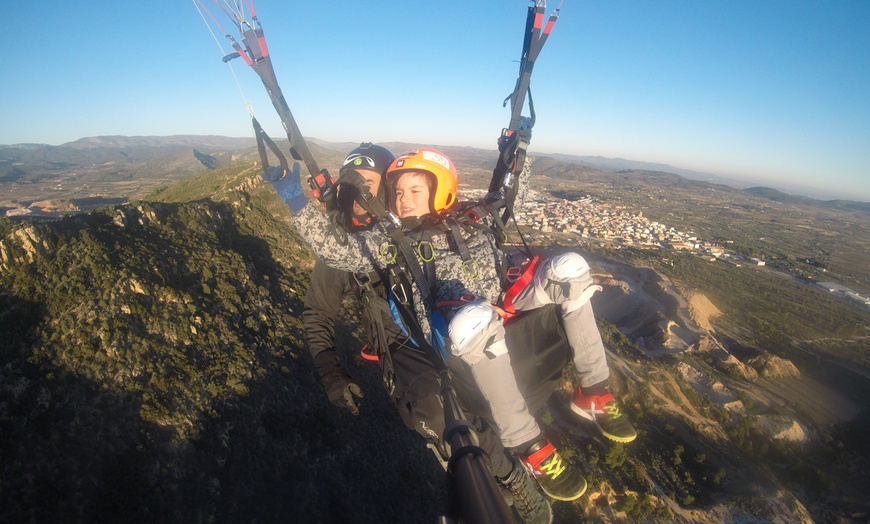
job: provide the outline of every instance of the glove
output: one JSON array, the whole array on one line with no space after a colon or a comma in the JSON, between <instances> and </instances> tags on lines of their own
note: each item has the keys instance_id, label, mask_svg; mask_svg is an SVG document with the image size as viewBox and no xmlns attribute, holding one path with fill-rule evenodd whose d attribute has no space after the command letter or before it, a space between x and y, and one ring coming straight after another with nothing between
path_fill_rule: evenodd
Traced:
<instances>
[{"instance_id":1,"label":"glove","mask_svg":"<svg viewBox=\"0 0 870 524\"><path fill-rule=\"evenodd\" d=\"M350 168L346 168L341 171L339 178L335 183L348 184L353 185L359 188L369 190L368 182L357 170Z\"/></svg>"},{"instance_id":2,"label":"glove","mask_svg":"<svg viewBox=\"0 0 870 524\"><path fill-rule=\"evenodd\" d=\"M355 170L351 169L344 171L336 182L336 186L350 186L354 187L359 195L370 195L370 187L367 180Z\"/></svg>"},{"instance_id":3,"label":"glove","mask_svg":"<svg viewBox=\"0 0 870 524\"><path fill-rule=\"evenodd\" d=\"M278 195L290 208L293 213L297 213L303 209L307 203L308 199L303 192L301 184L300 171L300 166L298 162L294 162L293 169L289 171L285 171L281 166L270 166L267 171L262 172L262 177L267 181L272 184Z\"/></svg>"},{"instance_id":4,"label":"glove","mask_svg":"<svg viewBox=\"0 0 870 524\"><path fill-rule=\"evenodd\" d=\"M336 406L347 409L355 416L359 413L359 406L353 396L363 398L364 394L361 389L342 368L339 363L338 357L334 350L323 350L314 357L315 366L323 384L329 400Z\"/></svg>"}]
</instances>

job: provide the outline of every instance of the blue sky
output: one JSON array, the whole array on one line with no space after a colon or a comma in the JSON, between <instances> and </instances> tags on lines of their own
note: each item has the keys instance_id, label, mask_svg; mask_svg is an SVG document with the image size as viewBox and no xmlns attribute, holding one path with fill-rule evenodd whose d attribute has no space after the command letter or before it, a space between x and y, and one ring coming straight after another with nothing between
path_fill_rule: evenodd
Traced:
<instances>
[{"instance_id":1,"label":"blue sky","mask_svg":"<svg viewBox=\"0 0 870 524\"><path fill-rule=\"evenodd\" d=\"M534 69L532 91L538 116L530 151L602 156L668 164L826 198L843 197L870 202L870 1L735 0L563 1L560 18ZM501 104L515 83L527 2L522 0L428 2L336 0L327 3L286 0L255 1L282 89L304 135L331 141L399 141L429 145L464 145L491 148L510 114ZM33 142L57 145L86 136L201 134L251 136L245 99L272 137L283 133L258 77L238 59L232 64L242 92L191 0L129 2L95 0L79 2L13 2L3 9L7 23L0 34L3 95L0 99L0 144Z\"/></svg>"}]
</instances>

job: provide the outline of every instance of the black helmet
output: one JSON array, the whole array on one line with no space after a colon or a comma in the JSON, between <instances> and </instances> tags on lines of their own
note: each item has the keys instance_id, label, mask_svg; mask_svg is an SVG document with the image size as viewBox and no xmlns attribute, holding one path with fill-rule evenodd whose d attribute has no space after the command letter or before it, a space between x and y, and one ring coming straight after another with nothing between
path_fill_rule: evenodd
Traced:
<instances>
[{"instance_id":1,"label":"black helmet","mask_svg":"<svg viewBox=\"0 0 870 524\"><path fill-rule=\"evenodd\" d=\"M346 157L342 163L339 175L347 169L368 169L380 173L382 177L388 168L395 159L395 157L390 151L383 147L369 142L365 142L350 152Z\"/></svg>"}]
</instances>

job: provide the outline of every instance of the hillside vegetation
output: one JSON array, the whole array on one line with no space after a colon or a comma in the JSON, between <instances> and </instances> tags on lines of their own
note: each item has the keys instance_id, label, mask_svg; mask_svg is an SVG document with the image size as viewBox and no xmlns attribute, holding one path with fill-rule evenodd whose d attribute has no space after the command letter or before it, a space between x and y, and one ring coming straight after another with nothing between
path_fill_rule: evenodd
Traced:
<instances>
[{"instance_id":1,"label":"hillside vegetation","mask_svg":"<svg viewBox=\"0 0 870 524\"><path fill-rule=\"evenodd\" d=\"M51 220L0 221L0 490L0 522L433 522L446 506L443 471L415 434L407 431L383 392L378 371L354 356L360 343L352 316L339 319L339 343L350 349L346 364L367 392L358 418L328 403L303 343L299 317L313 259L289 223L287 211L250 163L232 163L152 192L144 200ZM867 516L865 471L870 453L862 436L869 426L866 411L850 411L830 423L818 423L772 393L807 387L802 374L818 374L813 380L843 380L846 362L859 371L845 381L861 399L868 389L861 352L839 346L859 335L868 318L776 280L761 280L692 258L600 249L585 252L601 268L610 268L613 311L632 304L652 321L631 332L619 317L602 316L601 329L611 355L614 387L641 436L630 445L614 444L577 421L564 407L570 380L539 415L547 433L590 481L589 493L574 503L555 503L556 522L716 522L758 520L774 522L846 522ZM680 299L702 291L722 314L702 321L711 330L687 352L660 352L663 334L701 329L682 318ZM802 359L797 348L821 338L832 339L826 351L842 360L829 368L816 353ZM778 431L784 421L806 428L807 439L774 437L798 432ZM789 370L791 360L802 375L782 378L763 369ZM337 152L321 161L332 171ZM782 296L788 306L769 312ZM608 311L608 303L595 302L596 310Z\"/></svg>"},{"instance_id":2,"label":"hillside vegetation","mask_svg":"<svg viewBox=\"0 0 870 524\"><path fill-rule=\"evenodd\" d=\"M378 373L359 370L370 397L361 416L353 419L328 403L302 342L299 315L312 257L286 222L281 205L259 182L255 171L234 166L200 177L150 200L53 221L4 226L0 349L0 522L275 522L279 521L350 522L371 514L372 522L433 521L443 503L437 483L439 467L406 429L379 390ZM416 487L420 496L401 500L381 488L400 479Z\"/></svg>"}]
</instances>

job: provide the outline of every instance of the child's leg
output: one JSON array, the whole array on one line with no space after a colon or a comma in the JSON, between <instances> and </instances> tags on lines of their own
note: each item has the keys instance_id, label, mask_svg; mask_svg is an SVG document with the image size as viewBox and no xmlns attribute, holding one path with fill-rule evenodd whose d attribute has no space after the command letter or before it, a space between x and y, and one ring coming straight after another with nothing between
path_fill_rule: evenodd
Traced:
<instances>
[{"instance_id":1,"label":"child's leg","mask_svg":"<svg viewBox=\"0 0 870 524\"><path fill-rule=\"evenodd\" d=\"M494 421L500 431L502 441L505 447L513 448L532 472L544 492L557 500L576 500L586 491L587 483L577 469L563 459L554 446L543 437L537 423L531 415L517 385L504 337L504 328L497 314L488 302L478 301L460 308L451 319L448 329L454 357L453 367L460 363L460 368L469 369L482 394L488 401ZM509 479L502 479L503 483L511 484ZM546 518L546 512L541 512L542 518ZM514 487L511 491L522 492Z\"/></svg>"},{"instance_id":2,"label":"child's leg","mask_svg":"<svg viewBox=\"0 0 870 524\"><path fill-rule=\"evenodd\" d=\"M517 311L528 311L550 303L558 304L563 322L563 327L573 352L573 361L580 386L585 388L605 382L610 376L602 340L596 323L590 302L591 295L602 288L593 284L588 263L579 254L571 252L559 255L538 267L533 281L514 298L513 304Z\"/></svg>"},{"instance_id":3,"label":"child's leg","mask_svg":"<svg viewBox=\"0 0 870 524\"><path fill-rule=\"evenodd\" d=\"M461 376L470 371L471 378L489 405L493 420L497 427L505 447L515 447L535 439L541 432L534 418L529 412L524 399L517 385L504 339L504 329L496 312L489 303L481 300L459 308L448 322L452 356L458 357L459 362L451 360L451 367L454 368L461 363L461 369L456 372Z\"/></svg>"},{"instance_id":4,"label":"child's leg","mask_svg":"<svg viewBox=\"0 0 870 524\"><path fill-rule=\"evenodd\" d=\"M590 304L591 295L602 288L593 284L588 263L577 253L565 253L547 262L538 269L531 284L524 289L514 301L514 306L518 311L532 309L548 303L558 304L565 332L573 352L573 361L580 386L572 398L571 409L579 415L592 421L605 437L620 442L630 442L636 438L637 432L621 413L615 400L608 390L609 371L604 348Z\"/></svg>"}]
</instances>

